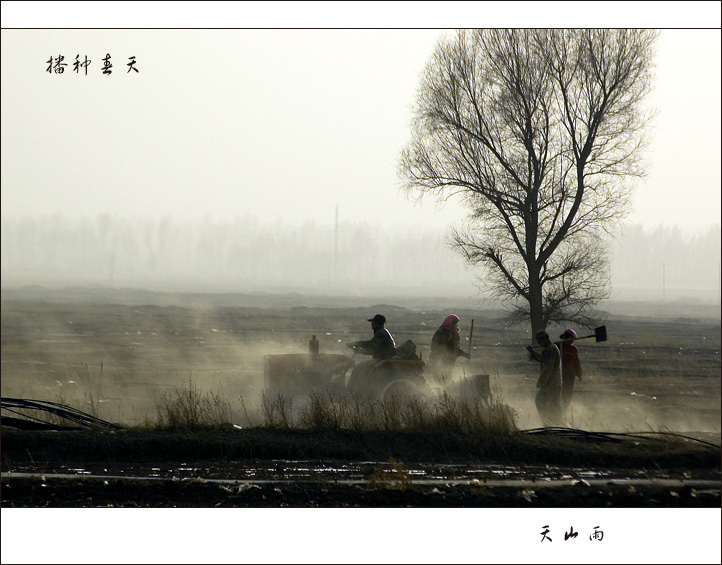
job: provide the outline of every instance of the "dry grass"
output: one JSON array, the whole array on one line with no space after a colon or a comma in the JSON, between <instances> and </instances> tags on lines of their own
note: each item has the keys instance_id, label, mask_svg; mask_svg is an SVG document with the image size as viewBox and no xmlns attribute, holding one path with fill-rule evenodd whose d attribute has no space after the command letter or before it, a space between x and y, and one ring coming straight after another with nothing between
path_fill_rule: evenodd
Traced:
<instances>
[{"instance_id":1,"label":"dry grass","mask_svg":"<svg viewBox=\"0 0 722 565\"><path fill-rule=\"evenodd\" d=\"M292 427L293 417L293 399L288 398L281 394L278 394L274 397L270 398L266 396L265 392L262 392L261 399L261 410L263 419L265 426L273 428L288 428Z\"/></svg>"},{"instance_id":2,"label":"dry grass","mask_svg":"<svg viewBox=\"0 0 722 565\"><path fill-rule=\"evenodd\" d=\"M378 489L407 490L411 485L411 474L401 462L391 459L388 468L381 465L376 466L369 478L369 488Z\"/></svg>"},{"instance_id":3,"label":"dry grass","mask_svg":"<svg viewBox=\"0 0 722 565\"><path fill-rule=\"evenodd\" d=\"M261 407L264 426L276 428L331 429L346 429L358 431L402 431L426 433L439 432L460 434L467 433L494 432L506 433L517 430L515 410L502 402L493 400L487 402L479 398L454 398L445 392L438 396L427 398L420 396L394 396L384 401L348 394L339 395L312 392L304 402L294 401L279 394L273 399L262 396Z\"/></svg>"},{"instance_id":4,"label":"dry grass","mask_svg":"<svg viewBox=\"0 0 722 565\"><path fill-rule=\"evenodd\" d=\"M157 426L175 429L188 429L206 427L220 427L230 425L231 419L230 403L224 398L213 392L205 393L193 383L190 377L186 387L176 387L172 394L164 393L156 403L158 417Z\"/></svg>"},{"instance_id":5,"label":"dry grass","mask_svg":"<svg viewBox=\"0 0 722 565\"><path fill-rule=\"evenodd\" d=\"M104 402L102 393L103 373L103 363L101 362L97 378L93 373L87 363L81 362L80 370L76 368L74 377L78 380L68 380L72 384L80 384L77 388L65 388L56 393L53 402L78 410L95 418L101 418L100 411L101 402ZM45 411L34 409L15 409L13 413L30 420L63 426L76 426L75 422L60 415Z\"/></svg>"},{"instance_id":6,"label":"dry grass","mask_svg":"<svg viewBox=\"0 0 722 565\"><path fill-rule=\"evenodd\" d=\"M100 414L100 406L102 397L103 371L103 362L100 363L100 369L96 377L86 362L81 362L81 367L75 371L79 383L83 391L83 398L79 399L75 395L71 395L66 389L56 395L55 402L77 409L83 412L87 413L95 418L103 418ZM73 425L73 422L69 421L64 418L48 413L46 418L50 423L61 425Z\"/></svg>"},{"instance_id":7,"label":"dry grass","mask_svg":"<svg viewBox=\"0 0 722 565\"><path fill-rule=\"evenodd\" d=\"M300 425L304 428L317 429L321 428L330 429L338 429L344 427L344 423L348 421L349 405L336 399L334 395L330 393L326 394L312 393L309 397L307 406L301 411L300 418Z\"/></svg>"},{"instance_id":8,"label":"dry grass","mask_svg":"<svg viewBox=\"0 0 722 565\"><path fill-rule=\"evenodd\" d=\"M102 397L103 371L103 363L101 360L98 378L94 378L87 362L81 362L81 369L76 371L79 380L85 387L85 405L90 407L90 413L93 417L100 418L100 401Z\"/></svg>"}]
</instances>

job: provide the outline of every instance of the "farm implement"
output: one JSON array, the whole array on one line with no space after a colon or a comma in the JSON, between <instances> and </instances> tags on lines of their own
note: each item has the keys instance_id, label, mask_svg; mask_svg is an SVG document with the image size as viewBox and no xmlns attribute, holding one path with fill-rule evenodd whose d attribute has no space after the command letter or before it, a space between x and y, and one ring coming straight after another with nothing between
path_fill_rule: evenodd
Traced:
<instances>
[{"instance_id":1,"label":"farm implement","mask_svg":"<svg viewBox=\"0 0 722 565\"><path fill-rule=\"evenodd\" d=\"M290 399L305 397L314 392L338 395L347 393L387 402L393 397L423 396L429 398L443 390L465 397L479 397L488 402L490 396L489 375L475 375L445 389L426 377L427 364L417 352L417 346L409 340L397 348L395 355L389 359L356 363L356 353L366 353L356 346L349 345L354 355L311 353L265 355L264 360L264 395L271 398L281 395Z\"/></svg>"}]
</instances>

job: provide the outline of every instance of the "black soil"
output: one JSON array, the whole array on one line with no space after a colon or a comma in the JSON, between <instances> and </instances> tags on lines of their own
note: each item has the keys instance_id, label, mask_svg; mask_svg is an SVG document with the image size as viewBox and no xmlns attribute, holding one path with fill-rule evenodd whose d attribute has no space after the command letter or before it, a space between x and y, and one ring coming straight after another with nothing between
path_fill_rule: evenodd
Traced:
<instances>
[{"instance_id":1,"label":"black soil","mask_svg":"<svg viewBox=\"0 0 722 565\"><path fill-rule=\"evenodd\" d=\"M720 507L720 448L681 437L618 436L605 438L583 433L567 437L523 433L477 436L470 435L267 429L173 431L169 430L73 431L33 431L2 428L2 507L515 507ZM599 477L680 479L688 482L678 487L587 482L578 470L584 469L584 477L597 470ZM538 487L487 486L485 469L499 465L511 469L506 478L540 480ZM349 473L325 473L322 477L294 472L294 462L306 462L305 467L355 467L357 481L344 482ZM409 471L419 469L448 481L426 484ZM544 479L571 478L567 486L544 486ZM716 489L689 486L701 481L717 481ZM78 479L57 478L51 474L80 474ZM12 473L36 473L34 477L17 477ZM147 478L142 480L117 479L121 476ZM286 470L279 468L278 461L287 462Z\"/></svg>"}]
</instances>

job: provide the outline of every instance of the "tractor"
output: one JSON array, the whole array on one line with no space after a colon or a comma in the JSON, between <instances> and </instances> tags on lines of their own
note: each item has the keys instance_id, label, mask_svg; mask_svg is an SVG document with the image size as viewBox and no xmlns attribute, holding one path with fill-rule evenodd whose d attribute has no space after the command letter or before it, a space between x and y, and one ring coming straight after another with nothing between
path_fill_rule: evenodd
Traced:
<instances>
[{"instance_id":1,"label":"tractor","mask_svg":"<svg viewBox=\"0 0 722 565\"><path fill-rule=\"evenodd\" d=\"M348 386L350 376L356 366L355 354L365 352L356 346L348 345L354 352L352 357L340 354L328 354L314 353L265 355L264 360L264 392L267 397L274 397L280 394L291 399L305 396L313 392L326 392L337 394L347 392L385 401L396 395L406 396L415 394L430 395L431 389L423 375L426 364L416 352L416 345L409 340L396 349L394 357L380 361L371 367L368 373L357 380L353 389Z\"/></svg>"}]
</instances>

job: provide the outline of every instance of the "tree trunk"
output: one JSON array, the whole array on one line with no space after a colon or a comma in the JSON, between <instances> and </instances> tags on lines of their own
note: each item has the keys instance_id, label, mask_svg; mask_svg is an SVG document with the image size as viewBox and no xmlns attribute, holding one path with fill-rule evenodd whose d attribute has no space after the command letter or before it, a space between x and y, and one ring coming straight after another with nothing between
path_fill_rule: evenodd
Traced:
<instances>
[{"instance_id":1,"label":"tree trunk","mask_svg":"<svg viewBox=\"0 0 722 565\"><path fill-rule=\"evenodd\" d=\"M530 319L533 338L537 331L546 329L545 327L543 311L542 286L539 279L539 271L535 266L529 268L529 294L528 299L530 311Z\"/></svg>"}]
</instances>

